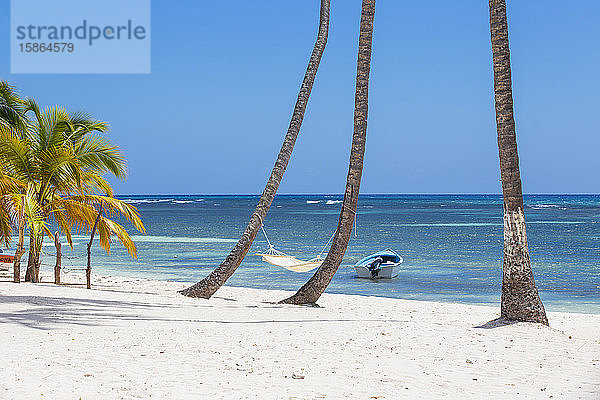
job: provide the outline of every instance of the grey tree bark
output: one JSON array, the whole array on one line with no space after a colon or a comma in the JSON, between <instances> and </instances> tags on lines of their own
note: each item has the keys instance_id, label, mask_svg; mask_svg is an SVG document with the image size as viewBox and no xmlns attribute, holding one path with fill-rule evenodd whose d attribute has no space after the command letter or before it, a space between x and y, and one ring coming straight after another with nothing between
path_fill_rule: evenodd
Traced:
<instances>
[{"instance_id":1,"label":"grey tree bark","mask_svg":"<svg viewBox=\"0 0 600 400\"><path fill-rule=\"evenodd\" d=\"M26 272L25 277L25 282L36 282L35 277L35 240L33 232L30 232L30 243L28 253L28 260Z\"/></svg>"},{"instance_id":2,"label":"grey tree bark","mask_svg":"<svg viewBox=\"0 0 600 400\"><path fill-rule=\"evenodd\" d=\"M90 240L87 245L87 256L86 279L86 285L87 289L91 289L91 269L92 271L91 262L91 249L93 241L99 220L100 220L103 208L103 203L101 202L96 219L93 226L91 233Z\"/></svg>"},{"instance_id":3,"label":"grey tree bark","mask_svg":"<svg viewBox=\"0 0 600 400\"><path fill-rule=\"evenodd\" d=\"M61 270L61 262L62 254L61 250L62 244L61 246L60 240L59 231L56 231L54 236L56 253L56 259L54 271L54 283L58 285L62 282L60 282L61 276L60 277Z\"/></svg>"},{"instance_id":4,"label":"grey tree bark","mask_svg":"<svg viewBox=\"0 0 600 400\"><path fill-rule=\"evenodd\" d=\"M44 236L44 232L42 232L39 238L35 238L35 249L33 263L34 261L34 282L39 283L40 281L41 254L41 250L43 245Z\"/></svg>"},{"instance_id":5,"label":"grey tree bark","mask_svg":"<svg viewBox=\"0 0 600 400\"><path fill-rule=\"evenodd\" d=\"M16 283L20 283L21 276L20 271L20 262L22 257L24 253L24 232L25 228L24 205L24 199L21 199L21 204L18 219L18 241L17 248L15 254L13 268L13 281Z\"/></svg>"},{"instance_id":6,"label":"grey tree bark","mask_svg":"<svg viewBox=\"0 0 600 400\"><path fill-rule=\"evenodd\" d=\"M317 72L328 39L330 0L321 0L319 28L318 35L307 68L284 141L266 186L245 230L237 243L223 262L205 278L187 289L180 291L184 296L208 299L217 291L238 268L251 246L268 212L284 174L293 150L304 116L305 111Z\"/></svg>"},{"instance_id":7,"label":"grey tree bark","mask_svg":"<svg viewBox=\"0 0 600 400\"><path fill-rule=\"evenodd\" d=\"M527 241L521 181L520 175L515 123L513 112L513 102L508 27L505 0L489 0L491 40L493 55L495 106L500 166L504 203L504 236L503 277L501 303L501 318L509 320L535 322L548 325L547 317L536 287L530 261Z\"/></svg>"},{"instance_id":8,"label":"grey tree bark","mask_svg":"<svg viewBox=\"0 0 600 400\"><path fill-rule=\"evenodd\" d=\"M28 252L28 261L25 278L25 281L28 282L39 283L39 274L41 259L40 260L41 245L42 247L44 233L41 233L40 237L35 237L34 233L30 231L30 244Z\"/></svg>"},{"instance_id":9,"label":"grey tree bark","mask_svg":"<svg viewBox=\"0 0 600 400\"><path fill-rule=\"evenodd\" d=\"M362 5L357 66L355 102L353 139L344 198L336 232L330 249L324 261L307 283L298 290L296 294L281 301L281 303L296 304L305 304L316 303L329 284L341 263L347 247L351 234L358 202L358 198L362 174L366 139L368 108L368 93L375 5L375 0L363 0Z\"/></svg>"}]
</instances>

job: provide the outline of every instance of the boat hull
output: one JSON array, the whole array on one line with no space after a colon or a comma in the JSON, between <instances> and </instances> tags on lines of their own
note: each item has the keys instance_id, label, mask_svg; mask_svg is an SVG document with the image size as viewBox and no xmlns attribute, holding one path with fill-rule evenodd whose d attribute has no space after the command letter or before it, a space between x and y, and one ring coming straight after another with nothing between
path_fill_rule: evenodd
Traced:
<instances>
[{"instance_id":1,"label":"boat hull","mask_svg":"<svg viewBox=\"0 0 600 400\"><path fill-rule=\"evenodd\" d=\"M0 254L0 270L8 270L13 267L12 266L14 262L14 256L12 255L4 254Z\"/></svg>"},{"instance_id":2,"label":"boat hull","mask_svg":"<svg viewBox=\"0 0 600 400\"><path fill-rule=\"evenodd\" d=\"M381 269L376 276L372 276L371 271L365 266L355 266L354 268L359 278L372 279L391 279L397 277L399 273L400 267L398 263L397 265L387 266L383 265L380 267Z\"/></svg>"},{"instance_id":3,"label":"boat hull","mask_svg":"<svg viewBox=\"0 0 600 400\"><path fill-rule=\"evenodd\" d=\"M390 249L388 249L370 255L362 259L355 264L354 268L359 278L374 279L390 279L398 276L400 270L400 266L403 262L403 258L396 252Z\"/></svg>"}]
</instances>

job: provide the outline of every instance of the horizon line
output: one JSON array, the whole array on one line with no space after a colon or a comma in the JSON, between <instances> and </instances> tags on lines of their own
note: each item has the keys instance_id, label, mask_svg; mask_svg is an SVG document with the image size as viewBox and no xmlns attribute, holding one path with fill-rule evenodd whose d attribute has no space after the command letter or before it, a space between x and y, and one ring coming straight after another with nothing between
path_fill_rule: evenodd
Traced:
<instances>
[{"instance_id":1,"label":"horizon line","mask_svg":"<svg viewBox=\"0 0 600 400\"><path fill-rule=\"evenodd\" d=\"M122 193L116 193L115 196L261 196L261 193ZM362 195L465 195L469 196L480 195L495 195L502 196L502 193L477 193L473 192L467 193L403 193L378 193L372 192L374 193L360 193L359 196ZM524 196L539 195L551 195L556 196L560 195L565 196L600 196L600 193L557 193L523 193ZM274 196L344 196L344 193L279 193Z\"/></svg>"}]
</instances>

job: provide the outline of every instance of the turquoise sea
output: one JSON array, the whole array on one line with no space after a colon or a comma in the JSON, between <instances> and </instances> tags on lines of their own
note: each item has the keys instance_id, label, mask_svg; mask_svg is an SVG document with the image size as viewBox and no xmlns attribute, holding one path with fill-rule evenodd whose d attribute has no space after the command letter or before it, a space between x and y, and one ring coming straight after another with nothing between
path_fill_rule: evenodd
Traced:
<instances>
[{"instance_id":1,"label":"turquoise sea","mask_svg":"<svg viewBox=\"0 0 600 400\"><path fill-rule=\"evenodd\" d=\"M343 263L327 292L423 300L499 305L502 270L502 198L498 195L362 195L359 202L356 235L352 237ZM140 257L133 261L119 243L115 243L109 257L96 245L93 254L94 271L103 274L191 282L201 279L223 260L238 239L254 209L258 196L120 196L139 209L147 229L147 236L134 235ZM535 278L547 310L600 313L600 195L531 195L525 197L528 237ZM334 195L281 195L276 198L264 224L270 239L279 250L307 260L318 254L336 228L342 197ZM311 273L294 273L265 263L253 253L266 248L266 242L261 233L242 265L229 281L229 285L259 288L296 290L309 278ZM400 276L390 281L373 281L357 279L351 265L363 256L389 247L399 252L405 259ZM66 252L65 267L69 269L83 266L86 237L76 235L74 250ZM52 263L53 245L46 240L44 268Z\"/></svg>"}]
</instances>

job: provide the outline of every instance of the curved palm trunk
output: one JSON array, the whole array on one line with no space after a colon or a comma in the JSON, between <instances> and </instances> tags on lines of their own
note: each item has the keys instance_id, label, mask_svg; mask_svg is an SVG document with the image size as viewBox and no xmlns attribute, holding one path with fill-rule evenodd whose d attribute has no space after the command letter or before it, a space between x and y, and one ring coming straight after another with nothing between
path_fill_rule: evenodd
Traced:
<instances>
[{"instance_id":1,"label":"curved palm trunk","mask_svg":"<svg viewBox=\"0 0 600 400\"><path fill-rule=\"evenodd\" d=\"M501 305L501 317L511 320L536 322L548 325L547 317L536 287L531 267L526 234L522 192L513 108L509 43L505 0L489 0L491 37L493 57L495 104L500 165L504 204L504 241L503 274Z\"/></svg>"},{"instance_id":2,"label":"curved palm trunk","mask_svg":"<svg viewBox=\"0 0 600 400\"><path fill-rule=\"evenodd\" d=\"M210 298L227 280L235 271L241 263L251 246L267 214L282 179L292 153L301 125L320 61L326 45L328 35L330 0L321 0L319 30L318 35L304 78L287 132L281 149L265 188L242 236L223 262L204 279L179 293L189 297Z\"/></svg>"},{"instance_id":3,"label":"curved palm trunk","mask_svg":"<svg viewBox=\"0 0 600 400\"><path fill-rule=\"evenodd\" d=\"M298 304L315 303L325 290L332 279L342 261L350 238L357 206L362 173L366 139L368 108L368 92L373 28L375 8L375 0L363 0L361 16L356 85L353 140L344 199L337 228L332 245L325 260L308 282L303 286L291 297L281 301L281 303Z\"/></svg>"}]
</instances>

